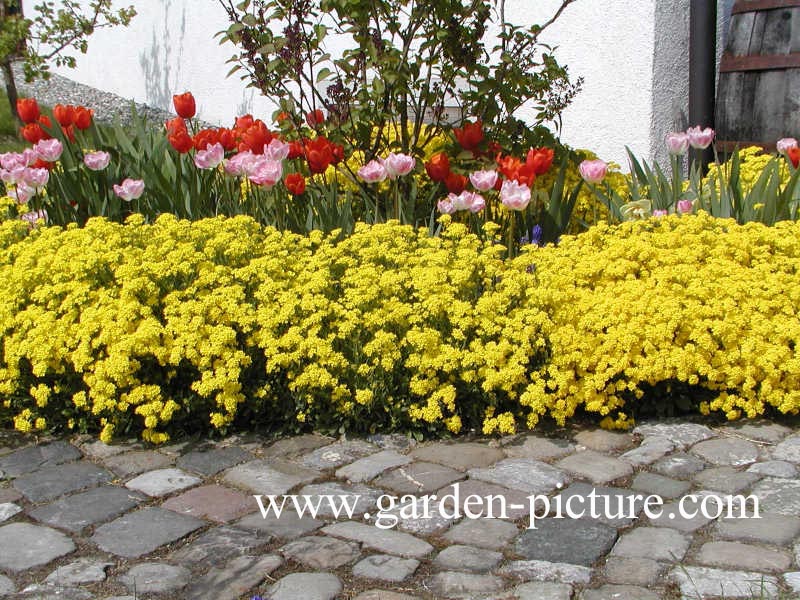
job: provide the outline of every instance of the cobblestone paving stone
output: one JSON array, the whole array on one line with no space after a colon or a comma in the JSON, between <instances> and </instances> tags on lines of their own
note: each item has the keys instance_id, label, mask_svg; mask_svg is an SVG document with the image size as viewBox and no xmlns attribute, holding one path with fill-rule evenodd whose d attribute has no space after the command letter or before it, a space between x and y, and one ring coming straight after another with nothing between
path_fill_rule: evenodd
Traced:
<instances>
[{"instance_id":1,"label":"cobblestone paving stone","mask_svg":"<svg viewBox=\"0 0 800 600\"><path fill-rule=\"evenodd\" d=\"M378 435L365 439L341 439L309 434L269 442L251 435L214 442L194 439L159 449L133 440L109 445L84 437L38 441L17 437L0 451L0 599L135 600L160 600L248 600L258 594L266 600L390 600L468 598L479 600L639 600L800 599L800 421L754 421L713 426L671 420L641 424L629 434L577 427L490 440L476 439L419 443L399 435ZM726 505L731 495L758 501L761 519L738 519L741 504ZM650 518L644 498L653 495L662 499L662 517ZM679 509L697 510L705 503L719 514L681 516ZM582 518L557 518L567 506L586 511ZM595 519L589 510L593 496L596 510L611 513ZM313 505L318 507L317 518L301 513ZM281 517L261 512L282 505ZM531 516L530 494L541 494ZM698 495L696 501L680 503L689 493ZM281 495L296 494L296 504Z\"/></svg>"}]
</instances>

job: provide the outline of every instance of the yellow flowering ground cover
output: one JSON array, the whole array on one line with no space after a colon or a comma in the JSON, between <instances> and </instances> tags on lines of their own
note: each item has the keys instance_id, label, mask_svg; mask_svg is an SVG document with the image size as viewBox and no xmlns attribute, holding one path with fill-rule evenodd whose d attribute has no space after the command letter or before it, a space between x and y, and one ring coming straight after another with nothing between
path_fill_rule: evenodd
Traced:
<instances>
[{"instance_id":1,"label":"yellow flowering ground cover","mask_svg":"<svg viewBox=\"0 0 800 600\"><path fill-rule=\"evenodd\" d=\"M637 396L659 382L683 382L719 392L718 399L697 408L724 412L731 418L762 413L768 405L786 413L800 408L800 367L794 348L799 336L797 271L800 258L800 225L743 226L702 216L658 219L615 227L600 225L555 247L530 248L513 260L504 260L504 247L468 233L463 225L452 223L439 238L394 223L358 227L352 236L296 235L265 228L244 217L186 222L164 215L151 225L134 216L124 226L93 218L84 228L29 228L15 219L0 223L0 422L24 431L49 429L95 431L106 441L115 435L135 434L158 444L181 432L242 427L291 432L306 429L355 432L410 430L427 435L476 428L506 434L550 416L562 423L580 409L599 415L610 426L630 425Z\"/></svg>"}]
</instances>

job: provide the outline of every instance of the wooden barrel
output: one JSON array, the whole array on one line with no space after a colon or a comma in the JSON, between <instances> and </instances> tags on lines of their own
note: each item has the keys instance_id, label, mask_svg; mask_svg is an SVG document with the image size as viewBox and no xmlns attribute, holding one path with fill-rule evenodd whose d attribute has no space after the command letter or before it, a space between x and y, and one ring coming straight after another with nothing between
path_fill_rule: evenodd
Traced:
<instances>
[{"instance_id":1,"label":"wooden barrel","mask_svg":"<svg viewBox=\"0 0 800 600\"><path fill-rule=\"evenodd\" d=\"M724 152L749 145L758 145L773 151L777 140L784 137L800 137L800 0L737 0L732 7L729 35L720 65L716 110L717 148Z\"/></svg>"}]
</instances>

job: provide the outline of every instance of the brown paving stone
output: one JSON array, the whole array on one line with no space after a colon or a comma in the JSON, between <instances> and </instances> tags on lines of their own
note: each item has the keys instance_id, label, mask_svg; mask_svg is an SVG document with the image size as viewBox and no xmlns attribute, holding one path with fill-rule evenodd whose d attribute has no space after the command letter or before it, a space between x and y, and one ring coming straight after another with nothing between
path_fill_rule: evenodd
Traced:
<instances>
[{"instance_id":1,"label":"brown paving stone","mask_svg":"<svg viewBox=\"0 0 800 600\"><path fill-rule=\"evenodd\" d=\"M104 459L103 463L118 476L122 478L126 478L149 471L164 468L172 465L174 461L168 456L155 451L147 450L140 450L112 456Z\"/></svg>"},{"instance_id":2,"label":"brown paving stone","mask_svg":"<svg viewBox=\"0 0 800 600\"><path fill-rule=\"evenodd\" d=\"M6 487L0 487L0 503L16 502L18 500L22 498L22 494L14 488Z\"/></svg>"},{"instance_id":3,"label":"brown paving stone","mask_svg":"<svg viewBox=\"0 0 800 600\"><path fill-rule=\"evenodd\" d=\"M169 499L161 506L173 511L215 521L221 523L225 523L251 513L256 504L254 498L232 489L214 484L194 488L187 492Z\"/></svg>"},{"instance_id":4,"label":"brown paving stone","mask_svg":"<svg viewBox=\"0 0 800 600\"><path fill-rule=\"evenodd\" d=\"M464 478L464 473L445 466L427 462L416 462L393 470L383 475L373 483L377 486L389 489L402 494L426 494Z\"/></svg>"},{"instance_id":5,"label":"brown paving stone","mask_svg":"<svg viewBox=\"0 0 800 600\"><path fill-rule=\"evenodd\" d=\"M583 431L574 436L574 440L578 443L589 449L605 453L611 453L623 450L629 448L634 445L634 438L631 434L625 433L613 432L600 429Z\"/></svg>"},{"instance_id":6,"label":"brown paving stone","mask_svg":"<svg viewBox=\"0 0 800 600\"><path fill-rule=\"evenodd\" d=\"M412 456L418 460L440 464L461 471L465 471L473 468L488 467L505 458L504 452L496 448L492 448L487 445L475 443L458 443L454 444L442 443L434 443L412 450Z\"/></svg>"},{"instance_id":7,"label":"brown paving stone","mask_svg":"<svg viewBox=\"0 0 800 600\"><path fill-rule=\"evenodd\" d=\"M335 439L325 436L314 434L306 434L278 440L261 452L261 455L268 458L275 457L291 458L306 454L312 451L335 442Z\"/></svg>"}]
</instances>

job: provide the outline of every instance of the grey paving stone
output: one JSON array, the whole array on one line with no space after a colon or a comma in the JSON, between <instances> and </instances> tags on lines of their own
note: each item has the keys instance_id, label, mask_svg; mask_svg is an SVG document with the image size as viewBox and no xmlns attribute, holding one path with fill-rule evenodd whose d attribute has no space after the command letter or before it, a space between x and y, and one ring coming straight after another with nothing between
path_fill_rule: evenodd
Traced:
<instances>
[{"instance_id":1,"label":"grey paving stone","mask_svg":"<svg viewBox=\"0 0 800 600\"><path fill-rule=\"evenodd\" d=\"M202 480L179 469L173 468L167 468L147 472L140 475L126 483L127 488L142 492L152 497L162 497L199 484Z\"/></svg>"},{"instance_id":2,"label":"grey paving stone","mask_svg":"<svg viewBox=\"0 0 800 600\"><path fill-rule=\"evenodd\" d=\"M625 585L611 585L607 584L595 589L586 589L581 591L578 595L578 600L618 600L622 598L626 600L661 600L661 596L657 592L640 587Z\"/></svg>"},{"instance_id":3,"label":"grey paving stone","mask_svg":"<svg viewBox=\"0 0 800 600\"><path fill-rule=\"evenodd\" d=\"M139 445L128 442L129 443L113 444L107 444L99 440L88 443L81 444L81 450L86 456L102 460L122 453L133 449Z\"/></svg>"},{"instance_id":4,"label":"grey paving stone","mask_svg":"<svg viewBox=\"0 0 800 600\"><path fill-rule=\"evenodd\" d=\"M736 570L745 570L767 572L783 571L788 569L792 561L791 555L786 551L745 544L737 542L724 541L706 542L700 549L695 559L700 564L716 567L728 568Z\"/></svg>"},{"instance_id":5,"label":"grey paving stone","mask_svg":"<svg viewBox=\"0 0 800 600\"><path fill-rule=\"evenodd\" d=\"M347 518L345 503L345 497L348 506L352 508L354 512L353 516L359 518L365 513L375 511L376 503L378 499L384 492L378 489L361 484L345 484L340 482L333 481L305 486L298 492L298 496L309 496L309 501L318 508L317 513L317 518L334 518L336 513L339 513L337 518ZM287 502L286 507L291 505Z\"/></svg>"},{"instance_id":6,"label":"grey paving stone","mask_svg":"<svg viewBox=\"0 0 800 600\"><path fill-rule=\"evenodd\" d=\"M271 513L264 518L260 512L245 516L234 524L238 527L245 529L263 532L280 539L294 539L318 529L324 525L323 521L305 516L301 518L293 510L285 510L279 517Z\"/></svg>"},{"instance_id":7,"label":"grey paving stone","mask_svg":"<svg viewBox=\"0 0 800 600\"><path fill-rule=\"evenodd\" d=\"M628 433L622 433L609 431L601 429L585 430L575 435L574 440L579 444L591 450L604 453L613 453L631 447L634 443L634 439L632 435Z\"/></svg>"},{"instance_id":8,"label":"grey paving stone","mask_svg":"<svg viewBox=\"0 0 800 600\"><path fill-rule=\"evenodd\" d=\"M429 554L434 548L426 542L407 533L381 529L373 526L350 521L336 523L325 527L321 531L325 534L354 541L361 543L366 547L374 549L380 552L411 558L421 558Z\"/></svg>"},{"instance_id":9,"label":"grey paving stone","mask_svg":"<svg viewBox=\"0 0 800 600\"><path fill-rule=\"evenodd\" d=\"M636 520L644 505L644 494L629 489L597 486L581 482L572 484L555 497L550 499L550 514L555 515L560 505L561 515L570 518L579 518L601 522L616 528L628 526ZM539 514L538 506L544 507L544 503L537 503L537 514ZM572 514L568 514L568 507Z\"/></svg>"},{"instance_id":10,"label":"grey paving stone","mask_svg":"<svg viewBox=\"0 0 800 600\"><path fill-rule=\"evenodd\" d=\"M462 544L495 550L501 550L515 537L519 534L518 528L512 523L495 519L485 519L466 519L453 527L441 537L451 543Z\"/></svg>"},{"instance_id":11,"label":"grey paving stone","mask_svg":"<svg viewBox=\"0 0 800 600\"><path fill-rule=\"evenodd\" d=\"M411 458L400 454L393 450L384 450L375 454L360 459L341 468L336 471L336 477L356 483L360 483L369 481L377 477L382 473L388 470L405 465L411 462Z\"/></svg>"},{"instance_id":12,"label":"grey paving stone","mask_svg":"<svg viewBox=\"0 0 800 600\"><path fill-rule=\"evenodd\" d=\"M773 450L772 457L777 460L782 460L796 464L800 464L800 435L792 435L777 445Z\"/></svg>"},{"instance_id":13,"label":"grey paving stone","mask_svg":"<svg viewBox=\"0 0 800 600\"><path fill-rule=\"evenodd\" d=\"M207 476L212 476L222 471L252 459L252 455L241 448L237 446L227 446L229 447L217 448L205 451L194 451L190 452L178 459L177 464L179 468Z\"/></svg>"},{"instance_id":14,"label":"grey paving stone","mask_svg":"<svg viewBox=\"0 0 800 600\"><path fill-rule=\"evenodd\" d=\"M440 442L430 444L416 448L411 454L417 460L441 464L460 471L467 471L468 469L488 467L505 457L501 450L477 443L455 443L451 444Z\"/></svg>"},{"instance_id":15,"label":"grey paving stone","mask_svg":"<svg viewBox=\"0 0 800 600\"><path fill-rule=\"evenodd\" d=\"M394 556L378 554L367 557L356 564L353 568L353 576L390 582L401 582L411 577L419 566L419 561L415 559L407 559Z\"/></svg>"},{"instance_id":16,"label":"grey paving stone","mask_svg":"<svg viewBox=\"0 0 800 600\"><path fill-rule=\"evenodd\" d=\"M16 592L16 587L13 581L9 578L1 574L0 575L0 595L10 594Z\"/></svg>"},{"instance_id":17,"label":"grey paving stone","mask_svg":"<svg viewBox=\"0 0 800 600\"><path fill-rule=\"evenodd\" d=\"M451 598L474 597L480 594L491 594L502 591L504 587L504 582L500 577L483 574L474 574L459 572L451 572L447 571L435 574L427 580L427 588L438 598Z\"/></svg>"},{"instance_id":18,"label":"grey paving stone","mask_svg":"<svg viewBox=\"0 0 800 600\"><path fill-rule=\"evenodd\" d=\"M753 542L785 546L788 545L800 535L800 518L792 516L766 513L760 513L760 518L756 519L728 518L721 519L715 523L714 530L715 536L724 539L736 541Z\"/></svg>"},{"instance_id":19,"label":"grey paving stone","mask_svg":"<svg viewBox=\"0 0 800 600\"><path fill-rule=\"evenodd\" d=\"M79 532L86 527L112 519L135 507L145 499L142 494L114 486L102 486L88 491L62 498L50 504L44 505L29 511L30 516L40 522L74 532Z\"/></svg>"},{"instance_id":20,"label":"grey paving stone","mask_svg":"<svg viewBox=\"0 0 800 600\"><path fill-rule=\"evenodd\" d=\"M168 467L173 464L174 459L164 454L155 451L147 450L136 450L108 457L103 461L105 465L121 478L125 479L132 476L148 471Z\"/></svg>"},{"instance_id":21,"label":"grey paving stone","mask_svg":"<svg viewBox=\"0 0 800 600\"><path fill-rule=\"evenodd\" d=\"M106 580L106 569L113 566L113 563L90 557L85 557L59 567L47 576L44 583L60 586L72 586L90 583L101 582Z\"/></svg>"},{"instance_id":22,"label":"grey paving stone","mask_svg":"<svg viewBox=\"0 0 800 600\"><path fill-rule=\"evenodd\" d=\"M415 462L393 470L382 475L375 481L375 485L383 489L388 489L401 494L429 494L447 485L465 478L463 473L445 466L427 462Z\"/></svg>"},{"instance_id":23,"label":"grey paving stone","mask_svg":"<svg viewBox=\"0 0 800 600\"><path fill-rule=\"evenodd\" d=\"M308 453L321 447L329 445L335 441L333 438L316 434L304 434L299 436L295 436L278 440L262 451L262 456L269 458L294 458Z\"/></svg>"},{"instance_id":24,"label":"grey paving stone","mask_svg":"<svg viewBox=\"0 0 800 600\"><path fill-rule=\"evenodd\" d=\"M592 577L592 569L587 567L564 563L557 563L535 560L519 560L510 562L499 570L500 574L526 581L544 581L571 584L588 584Z\"/></svg>"},{"instance_id":25,"label":"grey paving stone","mask_svg":"<svg viewBox=\"0 0 800 600\"><path fill-rule=\"evenodd\" d=\"M355 597L354 600L417 600L418 597L386 590L373 589L362 593Z\"/></svg>"},{"instance_id":26,"label":"grey paving stone","mask_svg":"<svg viewBox=\"0 0 800 600\"><path fill-rule=\"evenodd\" d=\"M442 532L451 526L458 518L456 511L443 505L438 501L430 501L425 497L420 497L415 499L413 503L397 501L397 507L392 510L386 510L372 515L373 519L382 519L381 525L392 525L395 521L398 529L417 535L429 535Z\"/></svg>"},{"instance_id":27,"label":"grey paving stone","mask_svg":"<svg viewBox=\"0 0 800 600\"><path fill-rule=\"evenodd\" d=\"M30 502L38 503L53 500L65 494L111 481L114 477L111 473L88 462L71 463L41 468L35 472L23 475L14 480L14 487L20 491Z\"/></svg>"},{"instance_id":28,"label":"grey paving stone","mask_svg":"<svg viewBox=\"0 0 800 600\"><path fill-rule=\"evenodd\" d=\"M172 553L171 559L192 568L199 566L204 567L216 566L221 562L241 556L256 554L256 550L270 542L270 536L262 532L252 531L230 526L219 526L206 531L190 543Z\"/></svg>"},{"instance_id":29,"label":"grey paving stone","mask_svg":"<svg viewBox=\"0 0 800 600\"><path fill-rule=\"evenodd\" d=\"M676 443L663 436L653 436L647 438L637 447L622 454L620 458L635 467L650 465L676 449Z\"/></svg>"},{"instance_id":30,"label":"grey paving stone","mask_svg":"<svg viewBox=\"0 0 800 600\"><path fill-rule=\"evenodd\" d=\"M690 542L688 538L676 530L666 528L646 527L639 526L621 536L611 551L611 555L632 558L647 557L655 561L674 562L681 561L689 547Z\"/></svg>"},{"instance_id":31,"label":"grey paving stone","mask_svg":"<svg viewBox=\"0 0 800 600\"><path fill-rule=\"evenodd\" d=\"M737 438L718 438L698 443L690 449L691 453L698 456L707 462L715 465L746 466L759 459L759 448L751 442Z\"/></svg>"},{"instance_id":32,"label":"grey paving stone","mask_svg":"<svg viewBox=\"0 0 800 600\"><path fill-rule=\"evenodd\" d=\"M535 529L528 529L515 542L515 552L529 560L541 560L550 562L575 564L583 566L590 566L611 549L617 538L617 530L601 523L580 519L560 519L548 518L535 521Z\"/></svg>"},{"instance_id":33,"label":"grey paving stone","mask_svg":"<svg viewBox=\"0 0 800 600\"><path fill-rule=\"evenodd\" d=\"M778 593L778 582L775 577L761 573L738 571L727 571L713 568L690 566L681 566L673 569L670 578L678 584L683 595L688 598L706 597L743 598L756 598L763 599L777 597Z\"/></svg>"},{"instance_id":34,"label":"grey paving stone","mask_svg":"<svg viewBox=\"0 0 800 600\"><path fill-rule=\"evenodd\" d=\"M796 466L790 462L778 460L770 460L772 461L759 462L755 463L748 467L747 472L751 473L755 473L763 476L785 478L796 478L799 472Z\"/></svg>"},{"instance_id":35,"label":"grey paving stone","mask_svg":"<svg viewBox=\"0 0 800 600\"><path fill-rule=\"evenodd\" d=\"M775 478L764 478L752 488L751 493L759 499L761 511L793 516L800 514L800 480Z\"/></svg>"},{"instance_id":36,"label":"grey paving stone","mask_svg":"<svg viewBox=\"0 0 800 600\"><path fill-rule=\"evenodd\" d=\"M655 495L666 500L678 498L682 496L691 488L691 484L685 481L670 478L659 474L643 471L637 473L631 485L631 489L650 495Z\"/></svg>"},{"instance_id":37,"label":"grey paving stone","mask_svg":"<svg viewBox=\"0 0 800 600\"><path fill-rule=\"evenodd\" d=\"M788 427L769 421L751 421L747 420L731 424L722 428L723 431L754 440L777 444L793 431Z\"/></svg>"},{"instance_id":38,"label":"grey paving stone","mask_svg":"<svg viewBox=\"0 0 800 600\"><path fill-rule=\"evenodd\" d=\"M94 597L92 593L82 588L54 586L47 584L34 584L26 587L20 592L14 596L15 600L50 600L54 598L61 600L90 600Z\"/></svg>"},{"instance_id":39,"label":"grey paving stone","mask_svg":"<svg viewBox=\"0 0 800 600\"><path fill-rule=\"evenodd\" d=\"M153 551L164 545L178 540L205 525L204 521L157 507L150 507L126 514L109 523L102 525L96 529L91 541L103 550L110 553L128 558L136 558Z\"/></svg>"},{"instance_id":40,"label":"grey paving stone","mask_svg":"<svg viewBox=\"0 0 800 600\"><path fill-rule=\"evenodd\" d=\"M518 519L524 517L530 513L530 506L529 495L521 490L515 490L476 479L472 479L455 483L437 491L436 496L443 501L449 511L458 506L458 514L463 516L467 515L467 507L472 515L479 514L496 518ZM481 499L481 504L477 505L471 495Z\"/></svg>"},{"instance_id":41,"label":"grey paving stone","mask_svg":"<svg viewBox=\"0 0 800 600\"><path fill-rule=\"evenodd\" d=\"M0 503L0 524L10 519L22 511L22 508L16 504L9 502L5 503Z\"/></svg>"},{"instance_id":42,"label":"grey paving stone","mask_svg":"<svg viewBox=\"0 0 800 600\"><path fill-rule=\"evenodd\" d=\"M57 441L50 444L37 445L21 449L0 457L0 472L4 473L6 477L15 478L43 468L58 465L79 459L81 455L80 451L69 443L62 441Z\"/></svg>"},{"instance_id":43,"label":"grey paving stone","mask_svg":"<svg viewBox=\"0 0 800 600\"><path fill-rule=\"evenodd\" d=\"M374 445L361 440L348 440L346 441L337 442L316 449L302 457L299 461L306 467L318 470L332 469L337 468L378 452L379 448Z\"/></svg>"},{"instance_id":44,"label":"grey paving stone","mask_svg":"<svg viewBox=\"0 0 800 600\"><path fill-rule=\"evenodd\" d=\"M367 437L367 441L385 450L405 451L416 446L417 442L408 435L397 433L395 434L375 434Z\"/></svg>"},{"instance_id":45,"label":"grey paving stone","mask_svg":"<svg viewBox=\"0 0 800 600\"><path fill-rule=\"evenodd\" d=\"M716 503L706 505L709 512L704 512L702 505L702 497L698 494L696 499L684 498L677 502L664 503L660 508L662 514L658 517L650 518L650 525L654 527L665 527L688 533L693 532L705 526L714 520L713 515L716 508ZM681 509L681 502L683 502L683 513Z\"/></svg>"},{"instance_id":46,"label":"grey paving stone","mask_svg":"<svg viewBox=\"0 0 800 600\"><path fill-rule=\"evenodd\" d=\"M183 589L189 582L191 578L191 572L186 568L159 562L149 562L136 565L119 577L119 581L130 591L134 591L138 593L164 593Z\"/></svg>"},{"instance_id":47,"label":"grey paving stone","mask_svg":"<svg viewBox=\"0 0 800 600\"><path fill-rule=\"evenodd\" d=\"M636 427L633 431L634 434L638 434L644 436L646 440L649 437L658 436L671 440L681 448L685 449L699 442L716 437L716 434L706 426L692 423L645 423Z\"/></svg>"},{"instance_id":48,"label":"grey paving stone","mask_svg":"<svg viewBox=\"0 0 800 600\"><path fill-rule=\"evenodd\" d=\"M8 571L19 572L46 564L75 550L75 545L71 539L62 533L50 528L26 523L12 523L0 527L0 546L3 550L0 554L0 569Z\"/></svg>"},{"instance_id":49,"label":"grey paving stone","mask_svg":"<svg viewBox=\"0 0 800 600\"><path fill-rule=\"evenodd\" d=\"M293 573L282 578L269 589L267 596L270 600L296 600L300 598L307 600L332 600L342 591L342 583L335 575L327 573Z\"/></svg>"},{"instance_id":50,"label":"grey paving stone","mask_svg":"<svg viewBox=\"0 0 800 600\"><path fill-rule=\"evenodd\" d=\"M783 578L786 584L790 589L796 593L800 593L800 572L790 572L783 574Z\"/></svg>"},{"instance_id":51,"label":"grey paving stone","mask_svg":"<svg viewBox=\"0 0 800 600\"><path fill-rule=\"evenodd\" d=\"M503 558L502 553L472 546L455 544L442 550L433 561L433 565L442 570L460 571L481 572L488 572L497 566Z\"/></svg>"},{"instance_id":52,"label":"grey paving stone","mask_svg":"<svg viewBox=\"0 0 800 600\"><path fill-rule=\"evenodd\" d=\"M630 557L610 556L606 562L602 572L604 579L611 583L647 587L654 585L663 569L661 564L648 558L642 557L634 558Z\"/></svg>"},{"instance_id":53,"label":"grey paving stone","mask_svg":"<svg viewBox=\"0 0 800 600\"><path fill-rule=\"evenodd\" d=\"M123 596L112 596L104 598L103 600L138 600L137 598L132 595L125 595Z\"/></svg>"},{"instance_id":54,"label":"grey paving stone","mask_svg":"<svg viewBox=\"0 0 800 600\"><path fill-rule=\"evenodd\" d=\"M485 481L509 488L519 490L529 494L547 494L559 487L566 485L569 481L568 475L563 471L545 463L529 459L506 459L498 462L493 467L471 469L467 472L471 478Z\"/></svg>"},{"instance_id":55,"label":"grey paving stone","mask_svg":"<svg viewBox=\"0 0 800 600\"><path fill-rule=\"evenodd\" d=\"M231 559L221 567L212 568L193 582L186 590L186 597L195 600L237 600L251 589L260 584L276 569L280 567L283 562L281 558L273 555L265 556L242 556ZM314 597L300 593L297 598Z\"/></svg>"},{"instance_id":56,"label":"grey paving stone","mask_svg":"<svg viewBox=\"0 0 800 600\"><path fill-rule=\"evenodd\" d=\"M579 478L587 479L592 482L598 484L607 483L631 475L633 470L630 464L619 459L610 457L591 450L585 450L564 458L556 463L557 467Z\"/></svg>"},{"instance_id":57,"label":"grey paving stone","mask_svg":"<svg viewBox=\"0 0 800 600\"><path fill-rule=\"evenodd\" d=\"M546 438L533 435L528 435L523 437L511 444L504 446L503 450L508 458L527 458L542 461L546 461L561 458L575 451L575 444L567 440Z\"/></svg>"},{"instance_id":58,"label":"grey paving stone","mask_svg":"<svg viewBox=\"0 0 800 600\"><path fill-rule=\"evenodd\" d=\"M756 473L738 471L734 468L729 466L724 466L707 469L698 473L694 477L695 483L704 489L712 490L722 492L728 494L736 494L751 487L751 486L762 477Z\"/></svg>"},{"instance_id":59,"label":"grey paving stone","mask_svg":"<svg viewBox=\"0 0 800 600\"><path fill-rule=\"evenodd\" d=\"M570 600L572 597L572 586L567 584L548 582L531 582L516 586L513 591L517 600Z\"/></svg>"},{"instance_id":60,"label":"grey paving stone","mask_svg":"<svg viewBox=\"0 0 800 600\"><path fill-rule=\"evenodd\" d=\"M22 495L18 491L4 483L0 483L0 502L5 503L12 503L16 502L21 499L22 499Z\"/></svg>"},{"instance_id":61,"label":"grey paving stone","mask_svg":"<svg viewBox=\"0 0 800 600\"><path fill-rule=\"evenodd\" d=\"M278 550L284 557L299 563L308 568L319 570L332 570L352 562L361 556L359 544L326 536L308 536L290 542Z\"/></svg>"},{"instance_id":62,"label":"grey paving stone","mask_svg":"<svg viewBox=\"0 0 800 600\"><path fill-rule=\"evenodd\" d=\"M667 477L678 479L689 479L697 473L706 467L706 463L699 458L685 453L675 453L658 460L652 465L652 469L658 473Z\"/></svg>"},{"instance_id":63,"label":"grey paving stone","mask_svg":"<svg viewBox=\"0 0 800 600\"><path fill-rule=\"evenodd\" d=\"M225 482L257 494L270 495L279 495L284 494L294 487L312 482L320 476L320 472L312 469L305 468L282 459L274 459L269 461L261 460L256 460L234 467L227 471L224 477Z\"/></svg>"}]
</instances>

